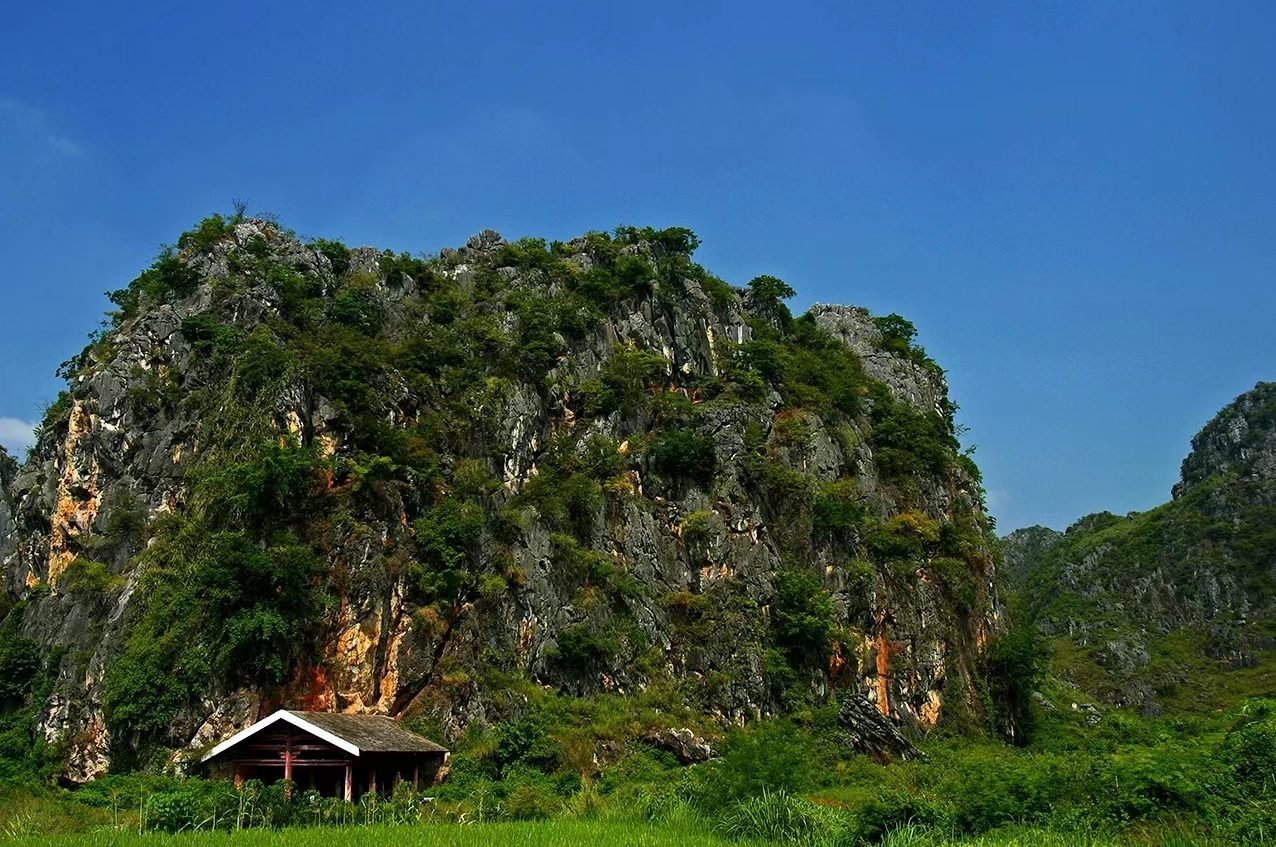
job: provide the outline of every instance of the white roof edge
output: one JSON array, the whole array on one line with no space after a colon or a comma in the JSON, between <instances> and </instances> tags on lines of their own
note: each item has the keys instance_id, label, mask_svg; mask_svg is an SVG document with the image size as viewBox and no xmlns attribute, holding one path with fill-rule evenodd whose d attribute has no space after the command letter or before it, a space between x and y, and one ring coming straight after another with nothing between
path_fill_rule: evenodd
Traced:
<instances>
[{"instance_id":1,"label":"white roof edge","mask_svg":"<svg viewBox=\"0 0 1276 847\"><path fill-rule=\"evenodd\" d=\"M201 758L200 762L205 762L255 734L281 720L291 724L328 742L354 756L362 755L360 749L355 745L307 721L299 715L288 710L278 710L269 716L246 728L219 744Z\"/></svg>"}]
</instances>

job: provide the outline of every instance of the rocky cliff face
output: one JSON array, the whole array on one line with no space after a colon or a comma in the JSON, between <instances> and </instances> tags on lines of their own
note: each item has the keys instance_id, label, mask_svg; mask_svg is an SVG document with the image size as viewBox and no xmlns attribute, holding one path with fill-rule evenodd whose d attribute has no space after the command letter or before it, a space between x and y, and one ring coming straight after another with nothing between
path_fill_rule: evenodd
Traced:
<instances>
[{"instance_id":1,"label":"rocky cliff face","mask_svg":"<svg viewBox=\"0 0 1276 847\"><path fill-rule=\"evenodd\" d=\"M686 705L725 725L853 691L902 724L926 728L947 715L979 713L975 671L979 645L996 623L987 523L973 463L957 453L943 373L921 352L855 307L817 306L796 320L766 288L734 289L690 261L695 236L684 230L625 230L552 245L484 233L430 260L297 239L270 221L208 219L114 299L113 327L69 366L69 388L50 410L30 461L2 481L0 531L12 625L42 646L56 679L35 717L38 735L67 744L69 779L89 779L145 750L206 745L280 705L429 717L451 734L518 713L518 685L529 682L584 696L671 687Z\"/></svg>"},{"instance_id":2,"label":"rocky cliff face","mask_svg":"<svg viewBox=\"0 0 1276 847\"><path fill-rule=\"evenodd\" d=\"M1240 693L1270 694L1276 642L1273 613L1276 608L1276 495L1276 384L1262 382L1221 411L1194 439L1169 503L1150 511L1121 517L1106 513L1086 516L1061 534L1040 526L1019 530L1004 538L1005 571L1028 597L1044 633L1067 639L1065 673L1082 680L1109 702L1159 712L1165 702L1180 708L1200 708L1213 704L1212 689L1233 687Z\"/></svg>"},{"instance_id":3,"label":"rocky cliff face","mask_svg":"<svg viewBox=\"0 0 1276 847\"><path fill-rule=\"evenodd\" d=\"M1189 495L1195 487L1199 487L1214 479L1245 481L1269 484L1276 479L1276 384L1259 382L1252 391L1241 395L1205 426L1192 440L1192 451L1183 461L1179 482L1174 486L1173 494L1176 499Z\"/></svg>"},{"instance_id":4,"label":"rocky cliff face","mask_svg":"<svg viewBox=\"0 0 1276 847\"><path fill-rule=\"evenodd\" d=\"M17 463L7 452L4 447L0 445L0 561L4 560L12 543L14 528L12 517L12 505L9 493L9 488L17 471Z\"/></svg>"}]
</instances>

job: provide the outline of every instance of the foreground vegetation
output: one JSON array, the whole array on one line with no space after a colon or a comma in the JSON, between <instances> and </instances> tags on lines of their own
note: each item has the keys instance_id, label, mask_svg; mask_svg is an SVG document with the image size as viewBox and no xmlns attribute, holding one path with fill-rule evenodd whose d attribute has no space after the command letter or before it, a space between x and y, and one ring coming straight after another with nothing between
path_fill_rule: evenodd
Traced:
<instances>
[{"instance_id":1,"label":"foreground vegetation","mask_svg":"<svg viewBox=\"0 0 1276 847\"><path fill-rule=\"evenodd\" d=\"M1253 700L1224 717L1151 720L1113 711L1091 726L1092 711L1072 708L1064 699L1044 715L1033 745L1021 750L993 740L962 737L933 738L923 745L928 760L883 765L844 748L829 710L737 730L720 740L721 759L687 768L645 744L629 744L610 762L592 772L553 754L529 722L518 737L472 737L454 760L454 773L427 798L407 792L348 805L298 790L288 799L282 787L250 784L239 795L225 783L147 775L115 776L72 790L11 784L0 793L0 833L13 837L52 836L32 844L70 844L149 844L155 831L236 830L243 844L303 844L334 837L314 827L358 828L359 843L444 844L772 843L802 845L905 845L1198 844L1259 845L1276 843L1276 701ZM210 836L195 834L176 843L198 845Z\"/></svg>"}]
</instances>

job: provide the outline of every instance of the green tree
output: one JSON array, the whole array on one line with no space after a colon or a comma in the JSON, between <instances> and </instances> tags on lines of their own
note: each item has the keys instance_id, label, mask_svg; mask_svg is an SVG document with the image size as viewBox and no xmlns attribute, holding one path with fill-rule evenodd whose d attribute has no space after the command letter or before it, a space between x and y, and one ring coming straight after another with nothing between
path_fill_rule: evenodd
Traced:
<instances>
[{"instance_id":1,"label":"green tree","mask_svg":"<svg viewBox=\"0 0 1276 847\"><path fill-rule=\"evenodd\" d=\"M1026 745L1031 739L1036 726L1031 694L1040 684L1048 667L1051 655L1049 646L1033 624L1021 620L1012 624L1010 628L994 637L986 644L981 657L981 674L988 688L994 712L990 717L996 730L1006 739L1019 746Z\"/></svg>"},{"instance_id":2,"label":"green tree","mask_svg":"<svg viewBox=\"0 0 1276 847\"><path fill-rule=\"evenodd\" d=\"M904 355L908 354L912 348L912 344L917 334L914 324L898 314L893 313L888 315L873 318L873 323L882 335L881 345L884 349Z\"/></svg>"},{"instance_id":3,"label":"green tree","mask_svg":"<svg viewBox=\"0 0 1276 847\"><path fill-rule=\"evenodd\" d=\"M796 291L788 284L775 276L767 275L759 275L750 280L748 287L760 298L773 301L790 299L796 295Z\"/></svg>"},{"instance_id":4,"label":"green tree","mask_svg":"<svg viewBox=\"0 0 1276 847\"><path fill-rule=\"evenodd\" d=\"M821 666L828 653L830 634L836 619L831 596L814 572L804 568L786 567L776 572L775 583L776 594L772 617L775 642L784 653L790 664L795 667Z\"/></svg>"}]
</instances>

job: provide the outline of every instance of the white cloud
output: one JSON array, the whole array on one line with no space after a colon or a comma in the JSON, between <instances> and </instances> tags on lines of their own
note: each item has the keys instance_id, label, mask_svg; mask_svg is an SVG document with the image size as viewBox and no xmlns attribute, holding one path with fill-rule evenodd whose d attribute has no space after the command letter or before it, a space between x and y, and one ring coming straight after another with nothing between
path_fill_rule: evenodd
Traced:
<instances>
[{"instance_id":1,"label":"white cloud","mask_svg":"<svg viewBox=\"0 0 1276 847\"><path fill-rule=\"evenodd\" d=\"M63 135L56 133L47 114L12 97L0 97L0 126L6 127L16 136L21 136L27 144L35 144L46 153L69 158L75 158L81 156L82 150L77 143Z\"/></svg>"},{"instance_id":2,"label":"white cloud","mask_svg":"<svg viewBox=\"0 0 1276 847\"><path fill-rule=\"evenodd\" d=\"M37 423L9 417L0 417L0 443L6 447L12 455L21 458L23 453L35 442L34 430Z\"/></svg>"}]
</instances>

